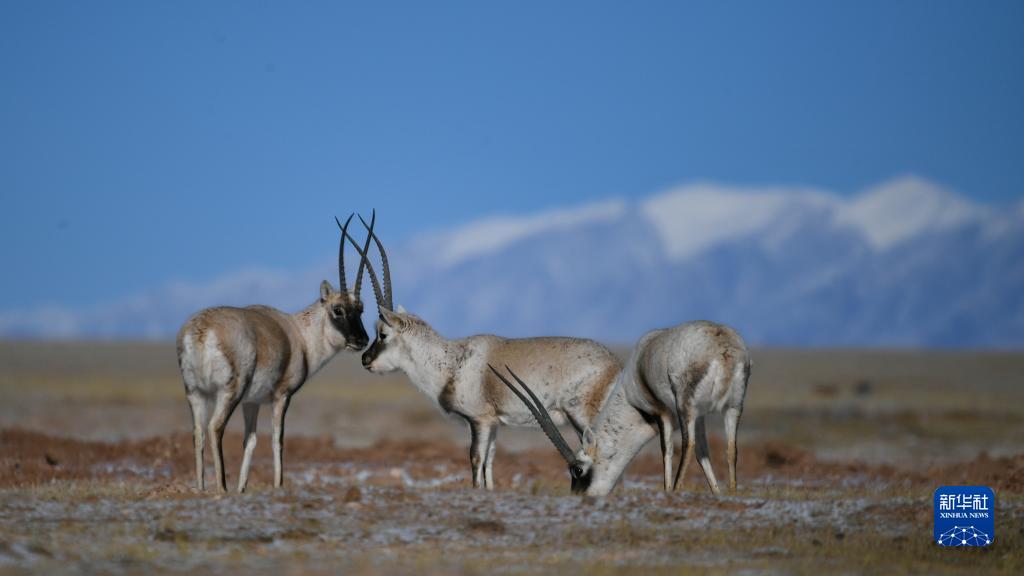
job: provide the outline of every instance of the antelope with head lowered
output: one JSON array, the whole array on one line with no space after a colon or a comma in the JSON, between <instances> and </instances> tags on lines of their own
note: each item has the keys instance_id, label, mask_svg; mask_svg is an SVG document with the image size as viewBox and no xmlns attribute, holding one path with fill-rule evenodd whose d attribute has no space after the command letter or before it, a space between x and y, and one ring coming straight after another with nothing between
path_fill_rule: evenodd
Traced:
<instances>
[{"instance_id":1,"label":"antelope with head lowered","mask_svg":"<svg viewBox=\"0 0 1024 576\"><path fill-rule=\"evenodd\" d=\"M196 482L199 489L204 490L204 436L208 431L217 485L226 492L226 483L221 443L227 422L238 404L242 405L244 420L244 452L238 483L239 492L245 489L256 440L257 417L261 404L271 403L273 420L272 443L274 462L274 486L279 487L283 484L282 451L285 415L292 397L304 383L341 350L359 351L366 346L369 339L361 320L363 307L359 292L365 261L360 262L355 285L351 291L346 286L344 257L347 224L343 228L338 260L340 288L336 292L327 280L321 282L319 299L298 313L289 314L267 306L205 308L187 320L177 336L178 360L193 418Z\"/></svg>"},{"instance_id":2,"label":"antelope with head lowered","mask_svg":"<svg viewBox=\"0 0 1024 576\"><path fill-rule=\"evenodd\" d=\"M647 333L641 338L618 378L600 414L582 436L582 448L574 453L553 423L547 410L521 378L506 363L506 369L525 391L525 395L492 366L493 373L527 405L541 426L568 464L573 492L602 497L611 492L628 464L650 439L660 433L663 458L664 487L668 491L680 488L694 449L710 489L717 495L720 491L711 466L705 434L704 415L712 411L724 413L730 490L736 490L737 432L752 364L747 347L737 332L723 325L701 320ZM672 480L674 422L678 424L682 440L682 455Z\"/></svg>"},{"instance_id":3,"label":"antelope with head lowered","mask_svg":"<svg viewBox=\"0 0 1024 576\"><path fill-rule=\"evenodd\" d=\"M621 367L621 362L604 346L591 340L557 337L510 339L492 335L477 335L453 341L443 337L417 316L393 307L390 272L383 245L371 229L370 234L382 256L383 289L371 265L367 264L380 312L376 338L362 356L363 366L372 373L404 372L415 387L432 400L446 413L458 415L468 423L471 434L470 460L474 487L494 488L492 470L498 426L534 426L535 422L530 412L487 369L488 363L513 364L531 379L551 383L538 389L539 400L555 421L568 422L579 434L591 424ZM350 239L358 251L360 246Z\"/></svg>"}]
</instances>

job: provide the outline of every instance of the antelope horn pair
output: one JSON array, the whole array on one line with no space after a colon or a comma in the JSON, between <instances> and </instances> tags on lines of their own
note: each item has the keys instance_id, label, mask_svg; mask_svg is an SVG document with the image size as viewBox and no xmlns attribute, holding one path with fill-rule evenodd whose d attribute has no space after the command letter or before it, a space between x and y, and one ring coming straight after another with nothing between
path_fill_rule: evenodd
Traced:
<instances>
[{"instance_id":1,"label":"antelope horn pair","mask_svg":"<svg viewBox=\"0 0 1024 576\"><path fill-rule=\"evenodd\" d=\"M338 260L340 292L348 292L344 262L345 242L345 238L348 237L347 233L347 229L354 215L350 215L343 226L335 215L336 222L342 231L339 247ZM356 281L353 292L354 295L357 299L361 290L361 281L365 265L368 263L364 256L361 260L357 273ZM367 246L370 240L367 239Z\"/></svg>"},{"instance_id":2,"label":"antelope horn pair","mask_svg":"<svg viewBox=\"0 0 1024 576\"><path fill-rule=\"evenodd\" d=\"M390 270L386 252L381 242L374 232L375 218L375 209L372 214L370 224L366 223L362 216L358 215L361 222L368 231L368 236L362 248L347 232L347 228L353 216L351 215L343 226L336 217L336 221L342 232L341 247L339 251L339 263L342 287L345 286L343 260L343 251L345 239L348 239L362 258L356 281L355 294L358 295L362 277L364 264L368 271L376 300L379 309L393 310L392 289ZM383 267L383 290L367 253L369 249L371 239L375 242L380 253Z\"/></svg>"},{"instance_id":3,"label":"antelope horn pair","mask_svg":"<svg viewBox=\"0 0 1024 576\"><path fill-rule=\"evenodd\" d=\"M526 392L526 395L508 380L490 364L487 365L490 369L529 409L545 434L568 464L572 465L575 460L574 452L562 435L546 410L543 404L526 384L506 365L506 370Z\"/></svg>"}]
</instances>

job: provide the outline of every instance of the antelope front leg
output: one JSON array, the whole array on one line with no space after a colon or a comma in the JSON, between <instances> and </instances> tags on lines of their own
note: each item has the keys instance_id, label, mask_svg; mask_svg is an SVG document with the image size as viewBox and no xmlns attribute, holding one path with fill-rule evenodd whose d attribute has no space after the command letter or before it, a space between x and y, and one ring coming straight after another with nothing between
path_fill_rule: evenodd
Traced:
<instances>
[{"instance_id":1,"label":"antelope front leg","mask_svg":"<svg viewBox=\"0 0 1024 576\"><path fill-rule=\"evenodd\" d=\"M673 481L672 470L674 446L673 437L674 430L671 420L671 415L666 415L659 418L658 422L663 456L663 481L665 491L671 492L673 488Z\"/></svg>"},{"instance_id":2,"label":"antelope front leg","mask_svg":"<svg viewBox=\"0 0 1024 576\"><path fill-rule=\"evenodd\" d=\"M470 422L471 435L470 458L474 488L485 487L485 469L488 447L488 440L491 432L492 424L484 422Z\"/></svg>"},{"instance_id":3,"label":"antelope front leg","mask_svg":"<svg viewBox=\"0 0 1024 576\"><path fill-rule=\"evenodd\" d=\"M283 486L283 446L284 424L285 415L290 401L290 396L286 395L275 400L273 406L273 421L272 444L274 463L274 484L275 488L279 488Z\"/></svg>"},{"instance_id":4,"label":"antelope front leg","mask_svg":"<svg viewBox=\"0 0 1024 576\"><path fill-rule=\"evenodd\" d=\"M497 425L492 427L487 439L486 459L484 472L485 480L485 486L487 490L494 490L493 469L493 461L496 450L496 437L498 429Z\"/></svg>"}]
</instances>

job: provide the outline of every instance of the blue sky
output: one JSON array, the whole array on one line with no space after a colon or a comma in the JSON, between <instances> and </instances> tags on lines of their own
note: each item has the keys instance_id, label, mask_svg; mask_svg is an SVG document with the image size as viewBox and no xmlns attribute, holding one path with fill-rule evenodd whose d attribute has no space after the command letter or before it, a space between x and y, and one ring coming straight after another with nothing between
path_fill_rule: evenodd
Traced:
<instances>
[{"instance_id":1,"label":"blue sky","mask_svg":"<svg viewBox=\"0 0 1024 576\"><path fill-rule=\"evenodd\" d=\"M548 3L341 3L5 2L0 5L0 189L3 195L0 230L5 265L0 310L51 302L74 306L133 293L173 279L201 279L246 266L294 269L330 255L337 239L332 216L377 207L387 238L399 239L487 214L521 212L606 198L643 196L677 183L703 179L740 184L803 184L849 193L899 174L917 173L982 201L1003 205L1021 198L1024 183L1024 2L884 2Z\"/></svg>"}]
</instances>

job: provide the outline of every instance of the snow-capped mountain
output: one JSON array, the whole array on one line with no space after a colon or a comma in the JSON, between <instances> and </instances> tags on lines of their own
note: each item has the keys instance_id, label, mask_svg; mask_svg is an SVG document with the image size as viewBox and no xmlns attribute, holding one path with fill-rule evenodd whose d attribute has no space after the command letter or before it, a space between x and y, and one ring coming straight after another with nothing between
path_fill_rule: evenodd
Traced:
<instances>
[{"instance_id":1,"label":"snow-capped mountain","mask_svg":"<svg viewBox=\"0 0 1024 576\"><path fill-rule=\"evenodd\" d=\"M453 230L426 234L390 247L396 300L450 337L489 331L505 335L560 334L587 336L613 342L630 343L646 330L698 317L732 323L751 343L781 345L1024 346L1024 203L1001 210L977 204L920 178L903 177L847 198L822 190L783 188L740 188L701 183L672 189L638 202L610 201L534 214L480 219ZM296 273L245 271L198 285L176 284L132 298L77 312L52 308L0 313L0 334L45 337L170 337L191 311L213 304L268 303L297 310L315 297L319 279L332 271L326 258L323 264Z\"/></svg>"}]
</instances>

